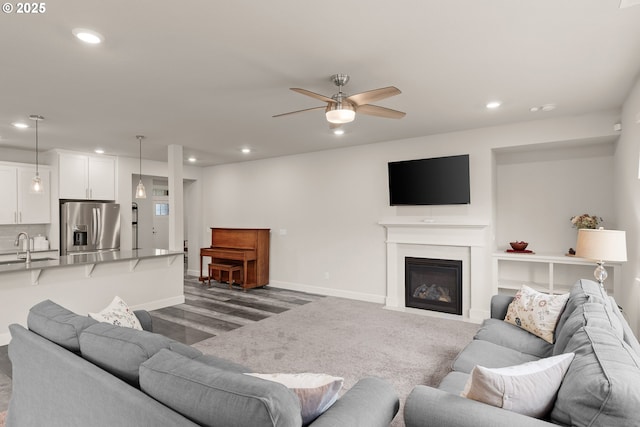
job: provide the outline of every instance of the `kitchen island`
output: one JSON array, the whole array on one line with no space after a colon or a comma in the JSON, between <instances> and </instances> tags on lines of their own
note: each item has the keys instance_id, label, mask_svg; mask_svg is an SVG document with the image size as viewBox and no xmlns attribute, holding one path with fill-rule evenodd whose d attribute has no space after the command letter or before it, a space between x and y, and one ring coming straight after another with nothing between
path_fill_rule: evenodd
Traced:
<instances>
[{"instance_id":1,"label":"kitchen island","mask_svg":"<svg viewBox=\"0 0 640 427\"><path fill-rule=\"evenodd\" d=\"M116 295L121 297L131 308L151 310L184 303L183 282L183 252L154 249L140 249L61 256L57 259L37 260L36 255L30 264L18 261L7 261L0 263L0 345L6 345L10 340L8 325L12 323L19 323L25 326L29 308L43 300L49 299L79 314L100 311L109 304Z\"/></svg>"}]
</instances>

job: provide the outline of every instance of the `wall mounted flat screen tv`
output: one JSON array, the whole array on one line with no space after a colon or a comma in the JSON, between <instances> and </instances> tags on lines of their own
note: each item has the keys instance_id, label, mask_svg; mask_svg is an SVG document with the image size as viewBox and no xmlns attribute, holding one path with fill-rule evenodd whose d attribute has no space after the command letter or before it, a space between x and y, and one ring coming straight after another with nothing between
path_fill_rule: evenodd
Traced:
<instances>
[{"instance_id":1,"label":"wall mounted flat screen tv","mask_svg":"<svg viewBox=\"0 0 640 427\"><path fill-rule=\"evenodd\" d=\"M470 204L470 188L469 155L452 156L393 162L388 162L388 170L390 201L391 206L404 205L445 205Z\"/></svg>"}]
</instances>

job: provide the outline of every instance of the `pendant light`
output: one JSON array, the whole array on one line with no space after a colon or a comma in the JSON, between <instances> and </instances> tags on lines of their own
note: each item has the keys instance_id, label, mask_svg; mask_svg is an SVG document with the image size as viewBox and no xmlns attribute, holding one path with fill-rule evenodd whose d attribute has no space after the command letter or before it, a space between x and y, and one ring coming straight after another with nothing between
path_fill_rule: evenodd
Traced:
<instances>
[{"instance_id":1,"label":"pendant light","mask_svg":"<svg viewBox=\"0 0 640 427\"><path fill-rule=\"evenodd\" d=\"M36 122L35 145L36 173L32 180L30 188L30 193L39 194L44 194L44 187L41 179L39 175L39 164L38 157L39 151L38 142L38 122L45 119L44 117L39 115L31 115L28 117Z\"/></svg>"},{"instance_id":2,"label":"pendant light","mask_svg":"<svg viewBox=\"0 0 640 427\"><path fill-rule=\"evenodd\" d=\"M137 199L145 199L146 197L146 191L142 181L141 166L141 145L142 141L145 137L141 135L137 135L136 138L138 139L139 143L139 163L140 167L139 172L139 182L136 188L135 197Z\"/></svg>"}]
</instances>

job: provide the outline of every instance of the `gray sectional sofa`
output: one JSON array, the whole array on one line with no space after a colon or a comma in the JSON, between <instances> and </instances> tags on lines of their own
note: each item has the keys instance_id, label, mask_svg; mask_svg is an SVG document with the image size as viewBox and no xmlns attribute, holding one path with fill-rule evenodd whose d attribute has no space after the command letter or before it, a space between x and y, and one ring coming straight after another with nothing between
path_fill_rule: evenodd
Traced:
<instances>
[{"instance_id":1,"label":"gray sectional sofa","mask_svg":"<svg viewBox=\"0 0 640 427\"><path fill-rule=\"evenodd\" d=\"M503 321L512 298L504 295L494 296L491 303L491 318L486 320L475 337L456 358L452 367L453 371L446 376L438 387L416 386L407 398L404 411L406 427L457 426L492 427L501 426L535 427L556 425L601 427L640 426L640 346L614 300L602 293L597 283L587 280L580 280L571 289L569 298L556 324L554 345L549 343L518 327ZM477 365L493 368L512 366L572 351L575 356L565 375L550 413L544 421L461 397L462 392L473 368Z\"/></svg>"},{"instance_id":2,"label":"gray sectional sofa","mask_svg":"<svg viewBox=\"0 0 640 427\"><path fill-rule=\"evenodd\" d=\"M13 390L7 417L7 427L133 426L137 427L216 426L298 426L302 425L300 399L284 385L242 374L251 371L246 367L212 356L158 334L151 333L151 318L145 310L134 312L145 330L141 331L98 322L86 316L77 315L50 301L45 301L31 308L28 318L28 329L16 323L10 326L12 338L8 348L13 370ZM373 377L362 379L337 400L330 408L309 425L313 427L362 426L388 426L399 409L398 395L386 381Z\"/></svg>"}]
</instances>

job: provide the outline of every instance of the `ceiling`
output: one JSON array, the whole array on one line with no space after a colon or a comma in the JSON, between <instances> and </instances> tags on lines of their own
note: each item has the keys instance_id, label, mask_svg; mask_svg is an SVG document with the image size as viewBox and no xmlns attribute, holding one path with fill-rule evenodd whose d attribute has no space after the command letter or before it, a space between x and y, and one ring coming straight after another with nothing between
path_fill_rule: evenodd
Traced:
<instances>
[{"instance_id":1,"label":"ceiling","mask_svg":"<svg viewBox=\"0 0 640 427\"><path fill-rule=\"evenodd\" d=\"M238 0L230 1L194 0L177 2L145 0L66 0L47 3L43 14L2 14L0 29L0 148L34 149L34 130L18 130L10 124L38 113L46 118L39 126L40 149L61 148L89 152L100 146L107 154L138 157L138 134L145 135L142 158L166 161L168 144L182 144L185 157L196 156L196 165L214 165L400 139L438 133L619 108L640 72L640 6L619 8L620 0L404 0L396 2L377 0L326 1L274 0ZM275 114L323 105L288 88L299 87L330 96L337 91L329 76L345 72L352 76L344 91L350 94L394 84L404 93L375 104L407 112L406 118L398 120L358 115L339 138L331 133L321 110L272 119ZM101 45L86 45L73 37L72 28L92 28L106 38ZM556 103L554 111L531 113L530 107ZM498 98L504 104L496 110L485 109L485 103ZM239 150L248 146L256 151L246 156Z\"/></svg>"}]
</instances>

